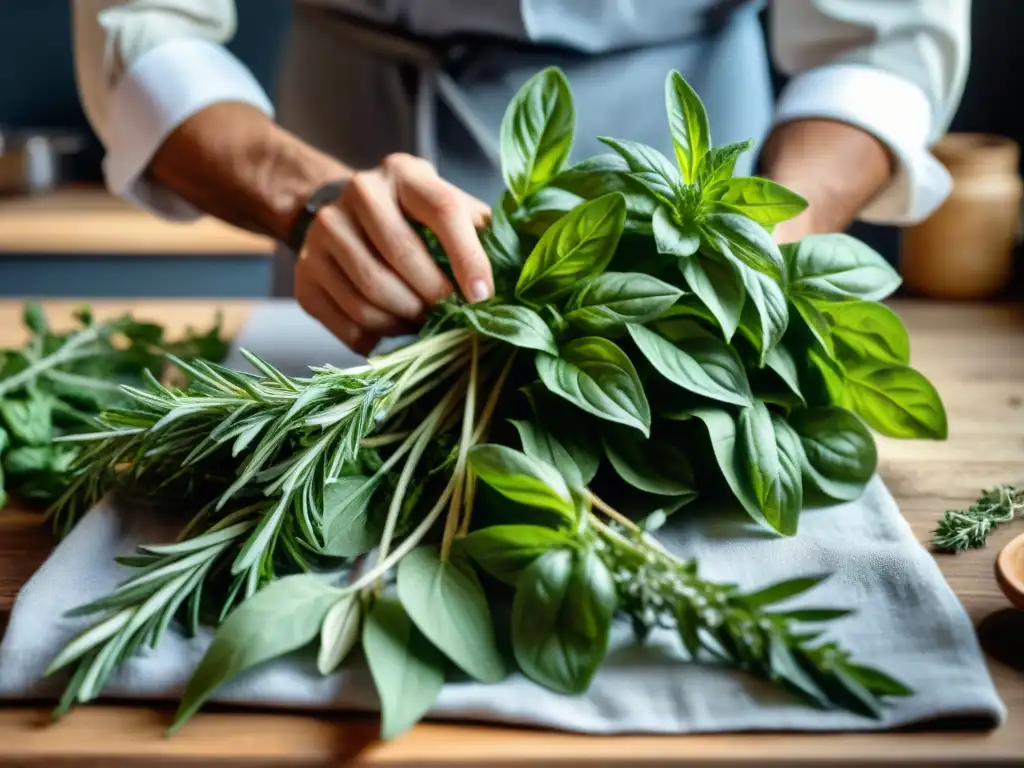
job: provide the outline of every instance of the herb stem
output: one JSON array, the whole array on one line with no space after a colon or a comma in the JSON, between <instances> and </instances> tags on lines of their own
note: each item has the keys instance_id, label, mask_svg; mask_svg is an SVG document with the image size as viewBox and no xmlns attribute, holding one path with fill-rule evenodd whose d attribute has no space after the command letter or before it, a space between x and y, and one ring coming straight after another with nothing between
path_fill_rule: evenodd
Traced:
<instances>
[{"instance_id":1,"label":"herb stem","mask_svg":"<svg viewBox=\"0 0 1024 768\"><path fill-rule=\"evenodd\" d=\"M479 337L474 333L471 338L471 361L467 388L464 404L461 440L454 473L456 480L448 515L444 529L440 551L440 560L447 561L454 536L457 531L466 479L466 468L468 452L472 446L473 424L476 407L476 394L478 383L479 353Z\"/></svg>"},{"instance_id":2,"label":"herb stem","mask_svg":"<svg viewBox=\"0 0 1024 768\"><path fill-rule=\"evenodd\" d=\"M59 349L50 355L39 360L18 373L0 382L0 397L8 394L28 382L41 373L62 364L93 356L100 353L77 351L80 347L99 339L99 327L92 327L79 332L73 336Z\"/></svg>"},{"instance_id":3,"label":"herb stem","mask_svg":"<svg viewBox=\"0 0 1024 768\"><path fill-rule=\"evenodd\" d=\"M395 432L363 438L360 442L360 448L369 449L381 447L393 444L404 440L410 435L410 431Z\"/></svg>"}]
</instances>

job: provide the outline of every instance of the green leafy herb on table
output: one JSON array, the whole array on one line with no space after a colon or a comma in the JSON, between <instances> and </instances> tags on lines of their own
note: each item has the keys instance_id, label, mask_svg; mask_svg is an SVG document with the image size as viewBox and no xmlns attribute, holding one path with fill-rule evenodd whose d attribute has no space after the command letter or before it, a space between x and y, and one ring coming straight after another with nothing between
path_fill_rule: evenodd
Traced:
<instances>
[{"instance_id":1,"label":"green leafy herb on table","mask_svg":"<svg viewBox=\"0 0 1024 768\"><path fill-rule=\"evenodd\" d=\"M174 728L182 726L233 674L315 644L319 669L331 675L360 644L381 700L383 736L399 735L429 712L445 680L465 677L494 684L515 671L560 694L584 693L606 656L613 623L628 620L640 641L656 627L675 632L693 660L730 665L781 685L810 704L879 716L888 697L911 695L906 686L824 637L828 623L849 616L845 606L786 607L827 576L813 573L751 591L701 578L697 563L667 552L656 533L679 510L725 493L767 530L798 536L800 513L811 491L840 502L857 499L877 469L874 431L897 438L945 439L946 414L935 388L909 365L909 341L898 317L879 302L897 288L900 279L878 254L846 235L817 236L779 248L767 230L805 207L799 196L765 179L734 177L735 162L751 143L712 147L704 106L677 72L666 80L666 105L675 158L626 139L604 138L612 152L567 166L574 136L572 94L561 72L551 67L528 81L508 107L501 127L504 192L481 239L494 267L498 296L473 306L455 297L440 303L415 342L351 368L312 367L308 376L290 377L246 351L256 375L208 362L177 362L191 386L165 386L148 374L146 387L125 387L132 403L103 412L95 433L65 444L82 446L57 511L71 519L110 489L133 489L154 504L169 493L196 513L174 543L148 546L121 562L136 574L109 596L81 609L97 618L51 665L72 673L60 709L95 698L120 662L144 644L155 645L170 621L217 626L216 637L185 690ZM441 264L446 261L431 233L422 232Z\"/></svg>"},{"instance_id":2,"label":"green leafy herb on table","mask_svg":"<svg viewBox=\"0 0 1024 768\"><path fill-rule=\"evenodd\" d=\"M1010 485L1000 485L985 491L975 504L965 510L947 510L933 532L933 545L937 550L953 552L984 546L993 528L998 525L1012 521L1016 514L1024 508L1024 488Z\"/></svg>"},{"instance_id":3,"label":"green leafy herb on table","mask_svg":"<svg viewBox=\"0 0 1024 768\"><path fill-rule=\"evenodd\" d=\"M186 360L199 358L220 361L228 348L217 326L202 334L189 332L180 341L165 341L163 328L155 324L139 322L126 315L105 323L95 323L87 307L76 313L80 328L67 333L58 333L51 329L42 307L33 301L24 305L23 320L31 338L19 349L0 350L0 507L8 494L26 503L46 509L65 491L69 471L80 451L74 444L54 442L54 438L93 430L96 416L104 409L126 404L131 400L121 389L122 384L142 384L144 372L161 377L169 354Z\"/></svg>"}]
</instances>

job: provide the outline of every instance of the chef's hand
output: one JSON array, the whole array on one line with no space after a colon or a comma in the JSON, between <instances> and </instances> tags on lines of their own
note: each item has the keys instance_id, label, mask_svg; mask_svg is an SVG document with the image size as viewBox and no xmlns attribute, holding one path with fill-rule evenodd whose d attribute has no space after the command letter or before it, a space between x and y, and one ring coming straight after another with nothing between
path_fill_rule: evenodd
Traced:
<instances>
[{"instance_id":1,"label":"chef's hand","mask_svg":"<svg viewBox=\"0 0 1024 768\"><path fill-rule=\"evenodd\" d=\"M493 295L493 279L489 261L480 244L476 230L485 225L489 207L441 178L429 163L409 154L391 154L378 167L352 175L339 200L320 209L306 236L305 247L295 267L295 295L300 304L354 351L368 353L382 337L399 335L412 331L430 306L456 290L407 221L407 217L425 225L436 234L450 260L460 293L473 302Z\"/></svg>"}]
</instances>

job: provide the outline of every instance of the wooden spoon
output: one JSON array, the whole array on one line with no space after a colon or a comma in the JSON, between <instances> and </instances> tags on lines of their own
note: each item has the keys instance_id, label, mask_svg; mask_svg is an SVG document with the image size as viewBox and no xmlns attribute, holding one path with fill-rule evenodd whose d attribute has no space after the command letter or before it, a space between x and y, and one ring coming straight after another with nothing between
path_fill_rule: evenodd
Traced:
<instances>
[{"instance_id":1,"label":"wooden spoon","mask_svg":"<svg viewBox=\"0 0 1024 768\"><path fill-rule=\"evenodd\" d=\"M1005 595L1016 608L1024 611L1024 533L1011 540L1002 550L997 557L995 570L997 580Z\"/></svg>"}]
</instances>

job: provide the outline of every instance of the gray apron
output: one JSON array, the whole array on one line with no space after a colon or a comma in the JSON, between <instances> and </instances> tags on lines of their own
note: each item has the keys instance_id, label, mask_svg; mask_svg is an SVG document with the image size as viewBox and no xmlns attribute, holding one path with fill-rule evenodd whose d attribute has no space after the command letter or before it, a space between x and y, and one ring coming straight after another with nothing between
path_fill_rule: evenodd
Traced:
<instances>
[{"instance_id":1,"label":"gray apron","mask_svg":"<svg viewBox=\"0 0 1024 768\"><path fill-rule=\"evenodd\" d=\"M318 148L357 168L373 167L390 152L405 151L431 160L444 178L490 204L502 191L498 149L499 125L507 104L525 80L544 66L557 65L565 72L573 91L577 117L573 162L609 151L596 136L626 138L649 144L672 156L664 104L664 78L671 69L679 70L707 104L714 145L764 137L771 118L772 92L765 40L757 15L763 3L756 0L645 0L643 17L625 11L637 5L609 0L454 0L424 3L406 0L309 0L295 4L292 25L278 80L277 111L280 124ZM274 257L272 294L291 296L294 255L282 247ZM736 172L749 173L753 152L743 158Z\"/></svg>"}]
</instances>

